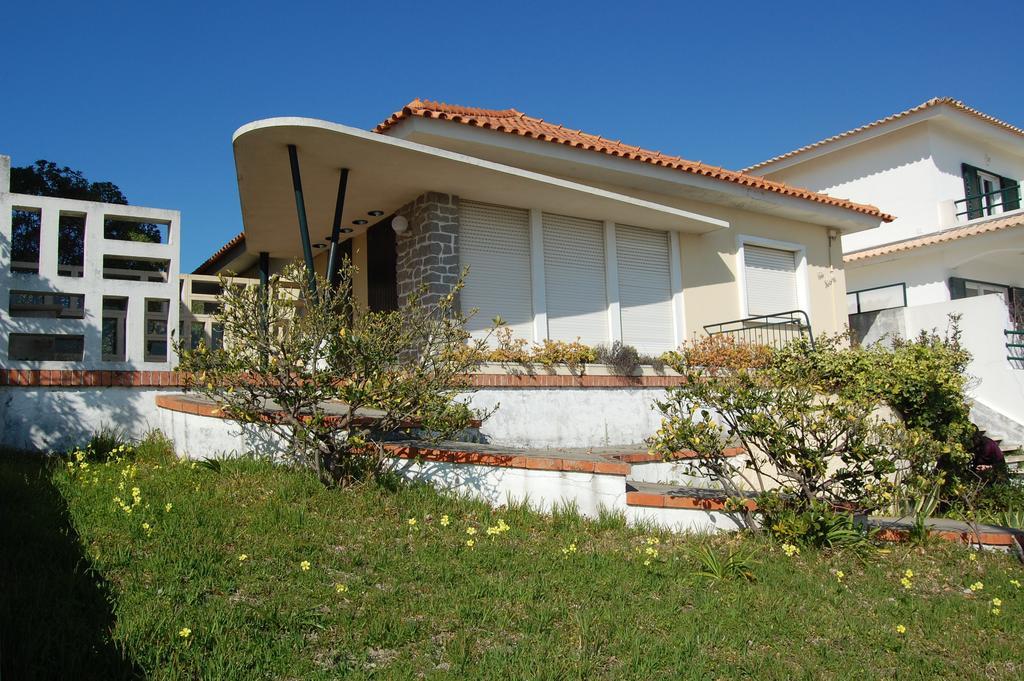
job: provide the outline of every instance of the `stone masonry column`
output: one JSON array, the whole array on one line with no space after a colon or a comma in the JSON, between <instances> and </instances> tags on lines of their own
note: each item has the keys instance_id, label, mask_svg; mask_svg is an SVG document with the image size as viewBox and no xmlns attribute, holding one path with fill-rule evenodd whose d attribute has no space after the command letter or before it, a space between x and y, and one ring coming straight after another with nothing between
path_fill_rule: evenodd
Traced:
<instances>
[{"instance_id":1,"label":"stone masonry column","mask_svg":"<svg viewBox=\"0 0 1024 681\"><path fill-rule=\"evenodd\" d=\"M402 208L396 213L407 218L409 226L405 233L397 235L397 269L396 273L399 305L404 305L410 296L425 284L427 289L423 302L432 305L452 290L459 278L458 234L459 230L458 197L435 192L427 192Z\"/></svg>"}]
</instances>

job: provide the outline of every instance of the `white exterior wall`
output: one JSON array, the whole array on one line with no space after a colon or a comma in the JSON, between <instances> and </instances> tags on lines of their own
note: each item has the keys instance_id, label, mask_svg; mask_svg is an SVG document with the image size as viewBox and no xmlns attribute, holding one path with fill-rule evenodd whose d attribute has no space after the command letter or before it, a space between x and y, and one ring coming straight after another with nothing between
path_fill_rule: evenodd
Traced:
<instances>
[{"instance_id":1,"label":"white exterior wall","mask_svg":"<svg viewBox=\"0 0 1024 681\"><path fill-rule=\"evenodd\" d=\"M1024 288L1024 259L1020 256L1024 248L1024 227L1017 227L887 256L850 262L846 266L847 290L851 292L903 282L907 285L907 304L911 306L932 304L950 300L948 281L950 277L955 277Z\"/></svg>"},{"instance_id":2,"label":"white exterior wall","mask_svg":"<svg viewBox=\"0 0 1024 681\"><path fill-rule=\"evenodd\" d=\"M177 211L9 193L9 176L0 185L0 367L14 369L47 369L168 370L176 363L169 332L179 328L179 290L180 215ZM10 333L84 335L83 361L13 361L8 356ZM13 317L9 314L10 294L11 290L84 295L84 319ZM38 274L11 273L12 210L16 207L40 210L40 254ZM85 241L83 277L58 276L57 252L59 216L62 212L85 215ZM104 295L128 298L125 356L123 363L102 361L101 334ZM103 279L103 260L105 255L163 259L169 261L166 283ZM165 362L146 362L144 356L145 334L145 298L168 300L168 354ZM122 217L167 224L169 243L159 244L104 239L104 216Z\"/></svg>"},{"instance_id":3,"label":"white exterior wall","mask_svg":"<svg viewBox=\"0 0 1024 681\"><path fill-rule=\"evenodd\" d=\"M919 236L955 226L965 220L954 221L952 202L965 197L960 164L966 163L1001 176L1024 181L1024 144L1012 147L998 145L981 136L973 136L938 119L931 119L790 166L764 172L766 177L840 197L871 204L896 217L894 221L876 228L844 236L843 245L846 253Z\"/></svg>"},{"instance_id":4,"label":"white exterior wall","mask_svg":"<svg viewBox=\"0 0 1024 681\"><path fill-rule=\"evenodd\" d=\"M930 136L924 125L898 131L788 168L766 174L769 178L874 206L898 218L879 227L843 236L844 251L857 250L882 243L915 237L933 229L937 223L938 187L938 172L931 157Z\"/></svg>"}]
</instances>

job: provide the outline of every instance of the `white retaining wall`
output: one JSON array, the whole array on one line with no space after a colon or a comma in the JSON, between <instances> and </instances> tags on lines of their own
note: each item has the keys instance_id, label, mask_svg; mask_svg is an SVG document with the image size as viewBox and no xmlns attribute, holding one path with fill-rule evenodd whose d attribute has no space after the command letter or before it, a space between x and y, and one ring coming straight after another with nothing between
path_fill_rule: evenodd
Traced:
<instances>
[{"instance_id":1,"label":"white retaining wall","mask_svg":"<svg viewBox=\"0 0 1024 681\"><path fill-rule=\"evenodd\" d=\"M469 402L474 408L483 409L498 408L480 429L487 442L511 446L532 447L590 447L637 444L655 433L661 422L660 414L652 408L654 400L664 396L665 388L542 388L520 389L486 388L470 395Z\"/></svg>"},{"instance_id":2,"label":"white retaining wall","mask_svg":"<svg viewBox=\"0 0 1024 681\"><path fill-rule=\"evenodd\" d=\"M214 419L186 426L182 414L155 407L155 395L181 393L178 388L107 387L1 387L0 392L0 444L9 447L44 450L63 449L82 443L103 426L122 427L130 437L140 437L151 428L159 428L175 440L181 454L200 456L217 453L237 453L254 449L263 452L273 446L251 432L242 436L230 422ZM520 447L580 447L638 444L654 433L660 424L658 413L651 408L654 400L664 394L664 388L533 388L529 389L487 388L466 396L474 408L498 408L479 430L487 443Z\"/></svg>"},{"instance_id":3,"label":"white retaining wall","mask_svg":"<svg viewBox=\"0 0 1024 681\"><path fill-rule=\"evenodd\" d=\"M154 403L157 395L180 392L180 390L136 387L2 387L0 391L0 445L13 448L45 451L62 450L85 443L95 432L105 427L119 428L132 438L140 438L150 429L163 427L161 410Z\"/></svg>"}]
</instances>

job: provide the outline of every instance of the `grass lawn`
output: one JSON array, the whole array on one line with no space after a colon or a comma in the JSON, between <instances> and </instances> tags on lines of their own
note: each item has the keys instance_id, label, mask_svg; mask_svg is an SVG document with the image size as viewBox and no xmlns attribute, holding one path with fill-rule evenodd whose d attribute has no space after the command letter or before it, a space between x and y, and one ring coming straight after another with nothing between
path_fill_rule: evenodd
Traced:
<instances>
[{"instance_id":1,"label":"grass lawn","mask_svg":"<svg viewBox=\"0 0 1024 681\"><path fill-rule=\"evenodd\" d=\"M1024 594L1013 580L1024 581L1024 570L1011 556L972 553L949 545L901 546L866 556L810 551L788 558L779 546L754 538L676 536L627 527L619 517L589 523L568 512L545 517L522 507L494 510L478 503L444 497L427 488L371 484L348 490L327 490L309 475L249 460L222 463L218 470L176 461L155 447L146 445L133 459L72 469L9 453L0 459L2 678L333 678L853 678L1021 678L1024 674ZM696 548L709 541L716 552L749 551L756 580L702 578ZM910 589L900 584L911 569Z\"/></svg>"}]
</instances>

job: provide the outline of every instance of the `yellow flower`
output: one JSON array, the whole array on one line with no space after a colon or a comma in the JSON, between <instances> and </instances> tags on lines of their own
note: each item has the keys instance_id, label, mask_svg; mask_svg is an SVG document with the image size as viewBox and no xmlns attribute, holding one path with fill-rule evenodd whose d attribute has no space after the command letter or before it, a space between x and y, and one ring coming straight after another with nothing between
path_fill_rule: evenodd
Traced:
<instances>
[{"instance_id":1,"label":"yellow flower","mask_svg":"<svg viewBox=\"0 0 1024 681\"><path fill-rule=\"evenodd\" d=\"M994 615L997 616L1001 613L1001 609L999 608L992 608L991 612L993 616Z\"/></svg>"},{"instance_id":2,"label":"yellow flower","mask_svg":"<svg viewBox=\"0 0 1024 681\"><path fill-rule=\"evenodd\" d=\"M906 626L902 624L898 624L895 628L895 632L899 635L903 635L906 634L907 630Z\"/></svg>"},{"instance_id":3,"label":"yellow flower","mask_svg":"<svg viewBox=\"0 0 1024 681\"><path fill-rule=\"evenodd\" d=\"M991 604L996 608L1001 607L1002 603L1001 599L997 597L991 600Z\"/></svg>"},{"instance_id":4,"label":"yellow flower","mask_svg":"<svg viewBox=\"0 0 1024 681\"><path fill-rule=\"evenodd\" d=\"M1021 583L1019 580L1015 579L1010 579L1009 583L1016 588L1019 589L1021 588Z\"/></svg>"},{"instance_id":5,"label":"yellow flower","mask_svg":"<svg viewBox=\"0 0 1024 681\"><path fill-rule=\"evenodd\" d=\"M909 578L903 577L900 581L901 585L902 583L903 588L908 590L912 588L912 582Z\"/></svg>"},{"instance_id":6,"label":"yellow flower","mask_svg":"<svg viewBox=\"0 0 1024 681\"><path fill-rule=\"evenodd\" d=\"M564 556L568 556L577 553L577 546L575 542L573 542L561 550Z\"/></svg>"},{"instance_id":7,"label":"yellow flower","mask_svg":"<svg viewBox=\"0 0 1024 681\"><path fill-rule=\"evenodd\" d=\"M172 510L173 506L173 504L171 503L167 503L164 508L165 510L165 512L169 512Z\"/></svg>"},{"instance_id":8,"label":"yellow flower","mask_svg":"<svg viewBox=\"0 0 1024 681\"><path fill-rule=\"evenodd\" d=\"M799 555L800 551L799 547L788 543L784 543L781 548L787 557L791 557L795 555Z\"/></svg>"},{"instance_id":9,"label":"yellow flower","mask_svg":"<svg viewBox=\"0 0 1024 681\"><path fill-rule=\"evenodd\" d=\"M243 553L239 554L238 558L239 562L243 562L247 560L249 556L247 554Z\"/></svg>"},{"instance_id":10,"label":"yellow flower","mask_svg":"<svg viewBox=\"0 0 1024 681\"><path fill-rule=\"evenodd\" d=\"M441 526L446 527L450 524L450 520L449 516L446 514L441 516L440 521Z\"/></svg>"},{"instance_id":11,"label":"yellow flower","mask_svg":"<svg viewBox=\"0 0 1024 681\"><path fill-rule=\"evenodd\" d=\"M971 584L969 588L973 592L979 591L984 589L984 584L980 581L976 581L975 583Z\"/></svg>"},{"instance_id":12,"label":"yellow flower","mask_svg":"<svg viewBox=\"0 0 1024 681\"><path fill-rule=\"evenodd\" d=\"M311 565L309 561L305 560L300 563L300 569L303 571L308 571L311 569Z\"/></svg>"},{"instance_id":13,"label":"yellow flower","mask_svg":"<svg viewBox=\"0 0 1024 681\"><path fill-rule=\"evenodd\" d=\"M842 582L846 574L842 571L836 571L835 574L836 578L838 582Z\"/></svg>"},{"instance_id":14,"label":"yellow flower","mask_svg":"<svg viewBox=\"0 0 1024 681\"><path fill-rule=\"evenodd\" d=\"M651 561L652 560L648 559L643 562L644 567L645 566L649 566L651 565Z\"/></svg>"},{"instance_id":15,"label":"yellow flower","mask_svg":"<svg viewBox=\"0 0 1024 681\"><path fill-rule=\"evenodd\" d=\"M417 523L417 519L413 517L407 520L407 524L411 527L414 527Z\"/></svg>"},{"instance_id":16,"label":"yellow flower","mask_svg":"<svg viewBox=\"0 0 1024 681\"><path fill-rule=\"evenodd\" d=\"M909 579L914 577L914 573L911 569L907 569L904 574L904 578L905 577Z\"/></svg>"},{"instance_id":17,"label":"yellow flower","mask_svg":"<svg viewBox=\"0 0 1024 681\"><path fill-rule=\"evenodd\" d=\"M969 554L969 560L974 561L978 560L977 559L977 554L973 552Z\"/></svg>"},{"instance_id":18,"label":"yellow flower","mask_svg":"<svg viewBox=\"0 0 1024 681\"><path fill-rule=\"evenodd\" d=\"M470 548L471 548L475 545L475 541L471 538L466 541L466 546Z\"/></svg>"},{"instance_id":19,"label":"yellow flower","mask_svg":"<svg viewBox=\"0 0 1024 681\"><path fill-rule=\"evenodd\" d=\"M346 584L340 583L335 583L335 589L336 593L340 594L348 592L348 588Z\"/></svg>"},{"instance_id":20,"label":"yellow flower","mask_svg":"<svg viewBox=\"0 0 1024 681\"><path fill-rule=\"evenodd\" d=\"M184 639L188 639L192 634L192 630L187 627L183 627L178 632L179 636Z\"/></svg>"},{"instance_id":21,"label":"yellow flower","mask_svg":"<svg viewBox=\"0 0 1024 681\"><path fill-rule=\"evenodd\" d=\"M475 527L470 526L466 528L466 534L471 536L476 535L477 531Z\"/></svg>"}]
</instances>

